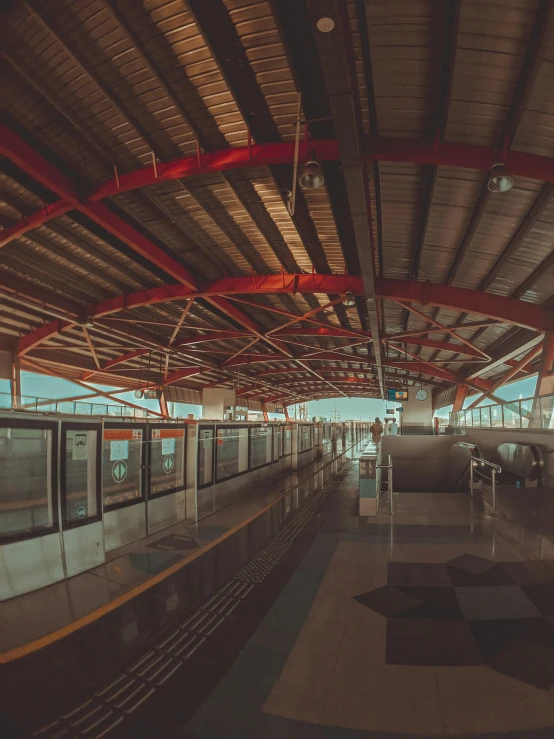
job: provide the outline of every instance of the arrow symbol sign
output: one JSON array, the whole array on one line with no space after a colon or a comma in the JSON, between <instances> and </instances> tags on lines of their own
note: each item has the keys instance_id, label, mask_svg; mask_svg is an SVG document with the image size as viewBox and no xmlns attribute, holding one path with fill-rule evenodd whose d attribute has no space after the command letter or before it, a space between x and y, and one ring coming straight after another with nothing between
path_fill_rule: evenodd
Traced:
<instances>
[{"instance_id":1,"label":"arrow symbol sign","mask_svg":"<svg viewBox=\"0 0 554 739\"><path fill-rule=\"evenodd\" d=\"M112 477L116 483L121 483L126 479L128 471L127 464L123 461L118 461L113 464L112 470Z\"/></svg>"}]
</instances>

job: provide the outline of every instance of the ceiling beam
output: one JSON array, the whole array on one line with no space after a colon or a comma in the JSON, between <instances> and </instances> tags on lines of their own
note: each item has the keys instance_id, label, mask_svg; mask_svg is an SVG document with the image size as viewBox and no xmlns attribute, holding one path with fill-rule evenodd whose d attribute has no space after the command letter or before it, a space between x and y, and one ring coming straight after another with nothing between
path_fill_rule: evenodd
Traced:
<instances>
[{"instance_id":1,"label":"ceiling beam","mask_svg":"<svg viewBox=\"0 0 554 739\"><path fill-rule=\"evenodd\" d=\"M113 178L91 188L91 193L83 202L103 200L121 193L155 185L160 182L235 169L254 168L294 162L294 142L276 142L267 144L254 144L250 147L237 147L181 158L170 162L158 164L157 168L145 167L128 174L120 173L117 180ZM497 159L497 149L460 143L446 142L438 143L397 139L376 139L369 142L365 157L368 162L401 162L425 165L430 164L480 170L487 172ZM512 174L546 182L554 183L554 158L510 150L505 157L505 163ZM20 234L71 210L74 206L69 200L64 199L49 204L0 232L0 247ZM314 151L319 162L335 161L339 158L337 140L319 140L310 138L309 149ZM4 150L11 144L6 139L7 127L0 126L0 146Z\"/></svg>"},{"instance_id":2,"label":"ceiling beam","mask_svg":"<svg viewBox=\"0 0 554 739\"><path fill-rule=\"evenodd\" d=\"M339 157L343 170L363 282L377 371L377 375L382 396L385 392L383 372L381 365L381 344L379 340L379 322L375 286L375 268L374 239L367 165L363 155L363 143L364 135L361 125L361 111L347 7L336 0L306 0L310 24L305 33L314 33L339 146ZM331 17L336 25L330 33L322 33L316 30L316 23L321 16Z\"/></svg>"}]
</instances>

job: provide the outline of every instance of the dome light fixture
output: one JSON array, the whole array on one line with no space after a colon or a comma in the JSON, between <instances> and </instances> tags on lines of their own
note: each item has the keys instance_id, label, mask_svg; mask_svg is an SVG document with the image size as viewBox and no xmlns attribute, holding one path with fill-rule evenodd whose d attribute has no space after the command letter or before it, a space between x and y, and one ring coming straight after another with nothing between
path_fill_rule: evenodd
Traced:
<instances>
[{"instance_id":1,"label":"dome light fixture","mask_svg":"<svg viewBox=\"0 0 554 739\"><path fill-rule=\"evenodd\" d=\"M87 318L84 323L83 326L89 329L90 328L94 328L94 322L91 318Z\"/></svg>"},{"instance_id":2,"label":"dome light fixture","mask_svg":"<svg viewBox=\"0 0 554 739\"><path fill-rule=\"evenodd\" d=\"M325 184L325 179L319 163L314 159L307 162L300 177L300 184L307 189L316 189L321 187Z\"/></svg>"},{"instance_id":3,"label":"dome light fixture","mask_svg":"<svg viewBox=\"0 0 554 739\"><path fill-rule=\"evenodd\" d=\"M328 33L335 28L335 22L332 18L328 17L322 17L317 20L316 24L317 30L323 33Z\"/></svg>"},{"instance_id":4,"label":"dome light fixture","mask_svg":"<svg viewBox=\"0 0 554 739\"><path fill-rule=\"evenodd\" d=\"M492 166L487 182L487 186L490 191L494 193L501 193L509 191L514 185L514 180L508 173L504 164L502 163L497 163Z\"/></svg>"},{"instance_id":5,"label":"dome light fixture","mask_svg":"<svg viewBox=\"0 0 554 739\"><path fill-rule=\"evenodd\" d=\"M342 304L343 304L345 308L351 308L355 306L356 305L354 295L350 292L346 292L342 299Z\"/></svg>"}]
</instances>

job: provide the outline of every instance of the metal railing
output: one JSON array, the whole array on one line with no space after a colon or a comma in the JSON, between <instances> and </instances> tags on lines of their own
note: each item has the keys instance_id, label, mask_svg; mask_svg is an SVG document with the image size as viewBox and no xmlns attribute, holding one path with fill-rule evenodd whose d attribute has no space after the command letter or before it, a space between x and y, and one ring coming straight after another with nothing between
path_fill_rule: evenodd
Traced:
<instances>
[{"instance_id":1,"label":"metal railing","mask_svg":"<svg viewBox=\"0 0 554 739\"><path fill-rule=\"evenodd\" d=\"M487 428L549 430L554 432L554 394L538 396L468 409L451 413L451 425L458 428Z\"/></svg>"},{"instance_id":2,"label":"metal railing","mask_svg":"<svg viewBox=\"0 0 554 739\"><path fill-rule=\"evenodd\" d=\"M52 399L21 395L17 396L17 406L12 408L12 395L7 393L0 393L0 411L25 412L56 413L71 415L104 416L131 418L146 418L152 415L148 409L140 410L124 405L105 403L89 403L81 401L73 401Z\"/></svg>"},{"instance_id":3,"label":"metal railing","mask_svg":"<svg viewBox=\"0 0 554 739\"><path fill-rule=\"evenodd\" d=\"M470 461L470 494L472 498L474 495L474 472L477 472L480 476L482 480L489 480L485 473L478 469L478 467L486 467L491 468L491 481L492 497L491 516L496 517L496 474L502 472L502 468L498 465L487 460L481 457L477 457L471 456Z\"/></svg>"},{"instance_id":4,"label":"metal railing","mask_svg":"<svg viewBox=\"0 0 554 739\"><path fill-rule=\"evenodd\" d=\"M389 453L388 458L388 464L385 465L381 464L376 465L376 469L387 469L387 488L389 500L389 504L390 516L394 515L393 500L393 468L391 455ZM377 491L377 509L378 511L382 480L379 480L379 483Z\"/></svg>"}]
</instances>

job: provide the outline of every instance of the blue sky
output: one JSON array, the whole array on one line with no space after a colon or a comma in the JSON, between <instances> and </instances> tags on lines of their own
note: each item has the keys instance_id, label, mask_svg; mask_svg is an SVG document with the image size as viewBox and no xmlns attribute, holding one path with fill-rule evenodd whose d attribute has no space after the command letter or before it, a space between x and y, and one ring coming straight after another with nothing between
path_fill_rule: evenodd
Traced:
<instances>
[{"instance_id":1,"label":"blue sky","mask_svg":"<svg viewBox=\"0 0 554 739\"><path fill-rule=\"evenodd\" d=\"M308 416L322 416L328 419L334 418L335 408L339 413L340 420L365 420L378 416L382 418L385 414L386 406L385 401L375 399L338 397L308 403ZM85 395L88 391L66 380L22 371L22 394L28 396L49 399L59 399L72 396ZM530 397L534 395L536 383L536 375L505 386L496 391L497 396L506 400ZM117 396L146 408L159 411L158 401L137 401L131 391ZM179 403L175 409L176 414L183 417L190 413L200 416L201 406ZM0 392L9 395L10 390L9 381L0 380ZM447 418L452 406L437 410L436 415ZM111 403L108 399L98 397L88 402L101 403ZM115 388L97 385L100 390L111 391ZM4 402L0 402L0 406L7 406L8 397ZM485 400L480 405L492 404L490 400ZM473 399L466 400L465 406L469 405ZM274 414L269 414L276 418L282 417Z\"/></svg>"}]
</instances>

